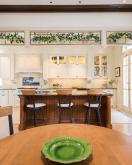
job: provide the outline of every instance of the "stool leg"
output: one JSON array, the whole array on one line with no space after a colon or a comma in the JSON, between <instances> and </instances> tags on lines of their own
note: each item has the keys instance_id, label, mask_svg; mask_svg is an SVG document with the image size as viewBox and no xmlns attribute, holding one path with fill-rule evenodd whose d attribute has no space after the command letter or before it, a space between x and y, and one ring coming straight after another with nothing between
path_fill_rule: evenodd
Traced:
<instances>
[{"instance_id":1,"label":"stool leg","mask_svg":"<svg viewBox=\"0 0 132 165\"><path fill-rule=\"evenodd\" d=\"M90 124L91 118L91 109L89 107L88 112L88 124Z\"/></svg>"},{"instance_id":2,"label":"stool leg","mask_svg":"<svg viewBox=\"0 0 132 165\"><path fill-rule=\"evenodd\" d=\"M36 114L36 110L34 110L34 126L38 125L37 124Z\"/></svg>"},{"instance_id":3,"label":"stool leg","mask_svg":"<svg viewBox=\"0 0 132 165\"><path fill-rule=\"evenodd\" d=\"M70 121L72 124L72 109L70 108L69 112L70 110Z\"/></svg>"},{"instance_id":4,"label":"stool leg","mask_svg":"<svg viewBox=\"0 0 132 165\"><path fill-rule=\"evenodd\" d=\"M59 107L58 119L58 123L62 122L61 121L61 109Z\"/></svg>"},{"instance_id":5,"label":"stool leg","mask_svg":"<svg viewBox=\"0 0 132 165\"><path fill-rule=\"evenodd\" d=\"M11 136L14 132L13 128L12 115L8 115L9 126L10 134Z\"/></svg>"},{"instance_id":6,"label":"stool leg","mask_svg":"<svg viewBox=\"0 0 132 165\"><path fill-rule=\"evenodd\" d=\"M97 109L97 112L100 125L102 126L102 121L100 111L100 109Z\"/></svg>"},{"instance_id":7,"label":"stool leg","mask_svg":"<svg viewBox=\"0 0 132 165\"><path fill-rule=\"evenodd\" d=\"M89 122L87 120L88 114L88 110L87 110L85 115L85 119L84 123L85 123Z\"/></svg>"},{"instance_id":8,"label":"stool leg","mask_svg":"<svg viewBox=\"0 0 132 165\"><path fill-rule=\"evenodd\" d=\"M43 113L42 111L43 115L43 122L45 125L45 113L44 109L42 109Z\"/></svg>"}]
</instances>

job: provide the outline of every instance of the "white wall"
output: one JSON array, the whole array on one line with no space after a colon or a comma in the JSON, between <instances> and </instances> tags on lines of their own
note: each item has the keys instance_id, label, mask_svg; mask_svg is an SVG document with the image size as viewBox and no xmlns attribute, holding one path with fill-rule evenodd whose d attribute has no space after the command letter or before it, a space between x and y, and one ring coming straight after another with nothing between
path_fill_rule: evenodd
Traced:
<instances>
[{"instance_id":1,"label":"white wall","mask_svg":"<svg viewBox=\"0 0 132 165\"><path fill-rule=\"evenodd\" d=\"M58 30L62 29L67 29L71 30L72 28L75 29L88 29L92 30L95 29L99 30L108 29L115 29L119 30L119 28L122 29L131 29L132 25L132 13L1 13L0 15L0 19L1 25L0 23L0 28L8 28L6 29L17 27L15 28L26 29L40 29L40 28L48 30L52 29L53 30L58 29Z\"/></svg>"}]
</instances>

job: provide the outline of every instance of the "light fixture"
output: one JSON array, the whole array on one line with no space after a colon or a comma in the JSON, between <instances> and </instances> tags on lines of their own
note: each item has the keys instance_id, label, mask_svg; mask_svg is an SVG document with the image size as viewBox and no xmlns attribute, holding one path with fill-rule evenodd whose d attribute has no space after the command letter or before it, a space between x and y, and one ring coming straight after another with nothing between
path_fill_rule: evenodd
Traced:
<instances>
[{"instance_id":1,"label":"light fixture","mask_svg":"<svg viewBox=\"0 0 132 165\"><path fill-rule=\"evenodd\" d=\"M48 3L52 4L54 2L51 1Z\"/></svg>"},{"instance_id":2,"label":"light fixture","mask_svg":"<svg viewBox=\"0 0 132 165\"><path fill-rule=\"evenodd\" d=\"M125 3L128 1L124 0L121 2Z\"/></svg>"},{"instance_id":3,"label":"light fixture","mask_svg":"<svg viewBox=\"0 0 132 165\"><path fill-rule=\"evenodd\" d=\"M79 4L83 3L81 2L83 1L78 1Z\"/></svg>"}]
</instances>

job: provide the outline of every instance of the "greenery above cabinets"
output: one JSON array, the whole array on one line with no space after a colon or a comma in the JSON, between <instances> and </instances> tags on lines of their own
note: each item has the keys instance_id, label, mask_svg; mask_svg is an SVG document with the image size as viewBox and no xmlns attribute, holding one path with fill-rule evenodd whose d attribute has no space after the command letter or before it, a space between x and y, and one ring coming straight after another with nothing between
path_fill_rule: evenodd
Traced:
<instances>
[{"instance_id":1,"label":"greenery above cabinets","mask_svg":"<svg viewBox=\"0 0 132 165\"><path fill-rule=\"evenodd\" d=\"M116 32L107 32L107 44L123 44L121 45L126 44L132 44L132 32L128 32L122 31L123 32L118 31Z\"/></svg>"},{"instance_id":2,"label":"greenery above cabinets","mask_svg":"<svg viewBox=\"0 0 132 165\"><path fill-rule=\"evenodd\" d=\"M106 36L100 34L103 32L99 31L90 31L84 32L86 31L78 32L74 31L70 32L54 32L36 31L26 32L27 35L25 36L25 32L23 31L0 31L0 45L24 45L25 43L25 39L26 37L29 38L30 36L30 44L33 45L100 45L102 40L102 36L104 36L104 39L103 39L108 45L110 44L114 45L119 44L121 45L132 44L132 31L105 31L106 35Z\"/></svg>"},{"instance_id":3,"label":"greenery above cabinets","mask_svg":"<svg viewBox=\"0 0 132 165\"><path fill-rule=\"evenodd\" d=\"M94 44L92 45L96 44L100 44L101 42L101 32L53 32L55 33L51 32L31 32L30 35L31 44L35 45L52 44Z\"/></svg>"},{"instance_id":4,"label":"greenery above cabinets","mask_svg":"<svg viewBox=\"0 0 132 165\"><path fill-rule=\"evenodd\" d=\"M24 32L18 32L14 31L16 32L0 32L0 45L19 45L20 44L21 45L25 43L25 36Z\"/></svg>"},{"instance_id":5,"label":"greenery above cabinets","mask_svg":"<svg viewBox=\"0 0 132 165\"><path fill-rule=\"evenodd\" d=\"M96 55L95 57L94 55L94 77L106 77L107 75L107 56Z\"/></svg>"}]
</instances>

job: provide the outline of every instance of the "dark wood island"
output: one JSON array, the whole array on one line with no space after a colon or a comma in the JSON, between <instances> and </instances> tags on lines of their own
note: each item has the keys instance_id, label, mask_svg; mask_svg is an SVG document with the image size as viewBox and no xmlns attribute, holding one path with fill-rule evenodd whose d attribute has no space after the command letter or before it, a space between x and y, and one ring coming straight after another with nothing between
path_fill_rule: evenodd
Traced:
<instances>
[{"instance_id":1,"label":"dark wood island","mask_svg":"<svg viewBox=\"0 0 132 165\"><path fill-rule=\"evenodd\" d=\"M58 109L57 104L58 102L57 97L57 93L55 92L51 92L47 93L39 93L35 95L36 102L39 102L44 103L47 105L45 111L45 115L46 123L44 124L53 124L57 123L58 115ZM72 101L74 104L74 105L72 109L73 115L73 123L84 123L86 108L83 104L86 102L87 102L87 91L85 90L73 90L72 93ZM112 96L113 95L104 93L102 99L102 108L101 106L103 125L105 127L112 128L111 119L111 100ZM28 121L26 120L31 121L33 115L29 113L27 114L25 108L26 95L19 95L20 99L20 122L19 129L22 130L23 130L32 126L33 126L33 123L31 122L26 122ZM64 110L63 115L64 120L67 119L67 112L65 111ZM39 115L39 119L43 117L41 113L37 115ZM96 115L93 114L93 118L96 118Z\"/></svg>"}]
</instances>

